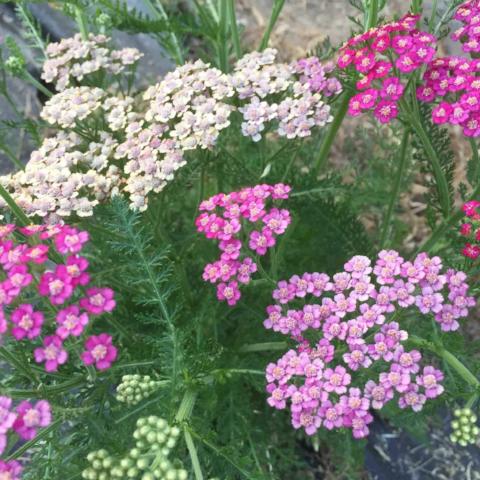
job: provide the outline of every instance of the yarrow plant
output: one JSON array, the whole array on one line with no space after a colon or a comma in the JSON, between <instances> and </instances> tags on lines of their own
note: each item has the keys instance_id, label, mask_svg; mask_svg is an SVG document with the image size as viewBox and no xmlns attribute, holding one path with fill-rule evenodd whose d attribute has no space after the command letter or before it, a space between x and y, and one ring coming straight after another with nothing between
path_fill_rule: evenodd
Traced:
<instances>
[{"instance_id":1,"label":"yarrow plant","mask_svg":"<svg viewBox=\"0 0 480 480\"><path fill-rule=\"evenodd\" d=\"M111 50L105 37L90 37L85 45L76 37L49 45L47 61L44 66L43 77L52 82L60 92L47 101L41 113L43 119L60 130L34 151L25 169L14 174L0 177L0 182L30 217L35 215L56 219L76 214L82 217L91 216L96 205L117 194L123 194L129 198L132 208L146 211L149 195L161 192L174 177L175 172L186 164L188 152L196 150L212 150L216 145L221 132L231 125L231 114L238 110L243 117L242 134L258 142L262 136L262 130L275 124L278 135L291 139L310 136L314 127L322 127L332 120L330 106L323 101L323 95L330 97L341 91L341 84L331 75L332 67L329 63L324 68L314 56L292 65L274 62L277 51L273 49L247 54L236 63L233 73L227 74L200 60L180 66L160 81L135 95L127 95L107 89L107 85L74 85L95 72L119 73L125 65L135 64L141 55L133 49Z\"/></svg>"},{"instance_id":2,"label":"yarrow plant","mask_svg":"<svg viewBox=\"0 0 480 480\"><path fill-rule=\"evenodd\" d=\"M202 202L199 207L200 211L205 212L198 216L195 222L198 231L204 234L207 238L219 241L220 257L217 261L206 265L203 274L203 280L217 285L217 298L221 301L225 301L231 306L235 305L241 297L240 285L249 283L253 274L257 271L258 266L252 257L248 256L248 251L259 256L264 256L276 243L276 237L284 233L292 220L289 211L285 209L280 209L275 206L267 209L267 201L271 200L276 201L288 199L290 190L288 185L281 184L271 185L262 184L254 187L248 187L236 192L232 192L228 194L220 193ZM248 249L242 248L248 236Z\"/></svg>"},{"instance_id":3,"label":"yarrow plant","mask_svg":"<svg viewBox=\"0 0 480 480\"><path fill-rule=\"evenodd\" d=\"M18 342L22 341L27 346L43 343L32 350L36 363L44 363L46 372L54 372L69 359L69 353L78 338L85 338L85 350L81 355L84 365L94 365L100 370L108 369L117 356L117 349L112 344L112 337L106 333L88 336L93 317L112 312L115 307L114 292L108 288L88 287L90 283L90 276L88 272L89 261L79 254L89 239L88 233L66 225L35 225L24 227L17 227L11 223L0 226L0 262L4 276L0 284L1 321L0 332L5 335L9 330L12 337ZM63 263L52 264L48 255L57 255ZM35 295L46 298L47 304L31 300ZM22 236L23 240L18 241L18 233Z\"/></svg>"},{"instance_id":4,"label":"yarrow plant","mask_svg":"<svg viewBox=\"0 0 480 480\"><path fill-rule=\"evenodd\" d=\"M466 202L463 206L463 211L466 217L461 225L459 230L460 234L466 238L467 240L461 252L464 256L473 260L477 259L480 255L480 212L479 214L480 201L474 200Z\"/></svg>"},{"instance_id":5,"label":"yarrow plant","mask_svg":"<svg viewBox=\"0 0 480 480\"><path fill-rule=\"evenodd\" d=\"M362 478L361 450L378 415L422 439L441 423L430 420L454 404L451 440L461 446L478 441L479 362L468 337L478 291L478 262L463 259L455 230L459 223L466 243L463 255L479 258L480 156L477 149L479 2L460 0L445 8L433 1L427 19L420 15L425 2L412 1L412 12L395 21L385 19L384 1L351 2L359 12L351 37L337 52L327 40L295 59L270 47L270 36L285 1L276 3L256 52L244 47L236 19L236 2L219 2L219 9L199 1L180 11L174 2L145 2L142 12L124 2L50 1L78 25L79 34L47 44L31 1L12 2L23 29L21 46L12 37L0 42L0 103L9 107L0 132L0 150L17 168L0 176L0 306L0 358L4 373L0 386L0 480L80 478L96 480L222 480L226 478L273 478L297 480L312 476L303 450L318 446L329 477ZM442 124L460 125L473 153L464 180L454 161L457 145ZM464 25L453 36L470 56L434 57L453 16ZM17 103L10 76L41 93L38 119ZM150 50L156 40L176 64L159 77L159 55L119 46L125 39ZM349 113L357 118L368 111L382 126L352 130L342 123ZM288 412L298 437L287 422L272 421L276 409ZM28 162L16 139L34 147ZM414 229L407 222L413 212L426 227ZM462 198L466 218L452 207ZM411 188L413 180L427 189Z\"/></svg>"},{"instance_id":6,"label":"yarrow plant","mask_svg":"<svg viewBox=\"0 0 480 480\"><path fill-rule=\"evenodd\" d=\"M161 479L176 480L187 480L188 472L182 468L176 468L175 463L168 458L177 441L181 431L177 426L169 426L166 420L155 416L138 419L133 436L136 445L123 458L117 458L103 449L89 454L88 459L90 466L82 472L82 478L89 480L98 480L109 478L141 478L145 480Z\"/></svg>"},{"instance_id":7,"label":"yarrow plant","mask_svg":"<svg viewBox=\"0 0 480 480\"><path fill-rule=\"evenodd\" d=\"M467 0L458 7L453 18L458 21L460 21L463 25L454 32L451 37L453 40L462 42L462 51L472 54L480 52L480 4L478 0Z\"/></svg>"},{"instance_id":8,"label":"yarrow plant","mask_svg":"<svg viewBox=\"0 0 480 480\"><path fill-rule=\"evenodd\" d=\"M417 29L417 24L421 16L408 14L396 22L389 23L352 38L341 48L337 64L340 69L349 69L361 77L356 83L356 88L361 91L350 99L349 114L353 116L358 116L367 111L372 111L376 119L382 123L388 123L397 117L399 112L398 105L403 96L409 76L414 72L430 62L435 53L436 38L429 33Z\"/></svg>"},{"instance_id":9,"label":"yarrow plant","mask_svg":"<svg viewBox=\"0 0 480 480\"><path fill-rule=\"evenodd\" d=\"M476 78L479 67L479 61L456 56L436 58L430 63L423 77L424 84L417 88L417 98L423 102L435 104L432 110L432 121L438 125L447 124L460 126L467 137L480 137L479 111L480 107L480 78Z\"/></svg>"},{"instance_id":10,"label":"yarrow plant","mask_svg":"<svg viewBox=\"0 0 480 480\"><path fill-rule=\"evenodd\" d=\"M423 315L432 315L445 332L458 329L457 319L467 316L475 301L469 296L465 273L449 269L443 273L441 259L421 253L412 262L406 261L394 250L382 250L373 266L367 257L355 256L345 264L345 270L330 277L322 273L306 273L301 276L295 275L288 281L281 281L273 294L276 303L267 308L268 317L264 323L265 327L292 337L298 344L297 348L290 350L275 363L269 364L266 370L268 402L273 408L284 409L290 404L292 425L311 435L321 427L329 429L350 428L355 438L363 438L369 434L368 424L374 421L369 409L380 409L396 397L400 409L410 408L415 412L420 411L427 399L433 399L443 392L443 373L431 365L421 366L422 354L417 350L408 350L404 344L410 336L391 316L398 309L415 308ZM318 303L306 303L302 309L289 308L289 304L309 297L321 299Z\"/></svg>"},{"instance_id":11,"label":"yarrow plant","mask_svg":"<svg viewBox=\"0 0 480 480\"><path fill-rule=\"evenodd\" d=\"M40 400L34 403L26 401L21 401L15 408L11 397L4 396L0 396L0 455L4 454L8 446L10 447L18 440L25 441L29 441L33 440L41 429L47 427L51 424L52 420L51 408L49 402L45 400ZM16 460L0 460L0 478L8 480L20 480L23 469L21 463Z\"/></svg>"}]
</instances>

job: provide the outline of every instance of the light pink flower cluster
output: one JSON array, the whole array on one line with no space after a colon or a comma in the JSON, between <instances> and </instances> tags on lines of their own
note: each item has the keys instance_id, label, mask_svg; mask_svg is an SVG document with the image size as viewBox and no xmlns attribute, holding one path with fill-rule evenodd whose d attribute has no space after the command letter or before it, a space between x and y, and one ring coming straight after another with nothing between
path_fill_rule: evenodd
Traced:
<instances>
[{"instance_id":1,"label":"light pink flower cluster","mask_svg":"<svg viewBox=\"0 0 480 480\"><path fill-rule=\"evenodd\" d=\"M62 217L67 217L74 213L81 217L92 216L95 205L113 195L118 190L121 178L119 168L111 162L117 143L111 134L101 132L99 142L90 142L86 147L82 146L82 139L78 134L60 131L55 136L45 139L39 149L34 151L24 170L0 177L0 182L29 216L48 217L52 222ZM0 208L7 208L6 203L0 198Z\"/></svg>"},{"instance_id":2,"label":"light pink flower cluster","mask_svg":"<svg viewBox=\"0 0 480 480\"><path fill-rule=\"evenodd\" d=\"M4 280L0 282L0 333L5 334L9 329L13 338L18 341L27 340L31 343L41 339L46 330L52 333L43 337L42 346L35 348L33 353L36 363L44 363L47 372L57 371L59 367L68 361L68 341L87 335L86 331L90 323L90 317L113 311L115 304L113 291L108 288L87 287L90 283L90 276L87 271L89 265L87 259L79 254L88 239L88 233L66 225L56 225L48 226L38 225L22 228L17 228L10 224L0 226L0 264L5 276ZM86 365L96 363L97 368L102 370L109 367L116 358L117 350L111 344L111 336L104 334L87 338L82 359ZM32 301L32 295L46 297L55 310L55 319L49 320L45 309L41 310L41 302ZM53 252L52 242L55 247L56 252L61 255L65 262L54 266L48 259L49 252ZM22 234L31 242L18 243L13 235L16 231ZM78 303L67 304L80 296ZM37 284L35 277L39 278Z\"/></svg>"},{"instance_id":3,"label":"light pink flower cluster","mask_svg":"<svg viewBox=\"0 0 480 480\"><path fill-rule=\"evenodd\" d=\"M382 123L388 123L399 115L398 103L404 94L405 84L402 80L402 76L408 75L429 63L435 53L436 38L427 32L419 31L416 26L420 16L408 14L398 21L387 24L370 30L349 40L341 49L337 64L339 68L344 69L350 68L362 76L356 85L359 92L351 98L349 106L349 115L358 116L367 111L373 110L374 117Z\"/></svg>"},{"instance_id":4,"label":"light pink flower cluster","mask_svg":"<svg viewBox=\"0 0 480 480\"><path fill-rule=\"evenodd\" d=\"M40 114L44 120L53 125L57 124L64 128L69 128L74 127L76 122L84 120L102 106L101 103L106 94L102 89L91 87L82 86L69 88L54 96L46 102Z\"/></svg>"},{"instance_id":5,"label":"light pink flower cluster","mask_svg":"<svg viewBox=\"0 0 480 480\"><path fill-rule=\"evenodd\" d=\"M57 90L62 91L71 86L75 86L75 82L80 82L91 74L101 70L116 75L123 71L126 67L134 64L144 55L135 48L126 48L119 50L112 50L109 46L110 39L103 35L96 35L90 34L87 40L82 39L81 34L77 34L73 37L64 39L57 43L50 43L46 48L47 58L43 66L42 79L50 83L54 83Z\"/></svg>"},{"instance_id":6,"label":"light pink flower cluster","mask_svg":"<svg viewBox=\"0 0 480 480\"><path fill-rule=\"evenodd\" d=\"M203 276L204 280L217 285L217 298L231 306L235 305L241 297L240 284L248 284L251 280L251 275L257 271L257 265L252 258L244 253L243 247L242 236L248 235L248 248L252 253L262 256L276 244L276 236L284 233L291 220L289 211L275 207L267 208L267 201L270 197L274 201L288 199L290 187L283 184L269 185L264 184L253 187L249 187L228 194L220 193L201 203L199 209L203 213L198 216L195 222L198 231L203 233L207 238L218 240L221 253L219 260L205 266Z\"/></svg>"},{"instance_id":7,"label":"light pink flower cluster","mask_svg":"<svg viewBox=\"0 0 480 480\"><path fill-rule=\"evenodd\" d=\"M463 206L463 211L465 212L466 218L460 227L460 234L468 239L462 251L464 256L473 260L477 259L480 255L480 201L474 200L466 202Z\"/></svg>"},{"instance_id":8,"label":"light pink flower cluster","mask_svg":"<svg viewBox=\"0 0 480 480\"><path fill-rule=\"evenodd\" d=\"M333 76L329 76L335 69L335 64L332 62L321 63L318 57L313 56L311 57L303 58L292 64L293 71L299 76L299 81L303 84L307 84L312 92L319 93L327 97L328 97L342 93L342 86L338 79Z\"/></svg>"},{"instance_id":9,"label":"light pink flower cluster","mask_svg":"<svg viewBox=\"0 0 480 480\"><path fill-rule=\"evenodd\" d=\"M253 52L246 55L237 62L234 72L231 76L231 82L240 100L248 100L238 110L243 116L243 121L241 126L243 135L249 137L254 141L259 141L262 137L262 133L269 123L276 122L278 135L291 139L310 136L312 128L323 126L332 120L330 113L330 107L322 101L322 95L327 92L331 95L341 91L341 86L335 78L325 79L325 73L332 71L328 65L326 71L315 56L295 64L289 65L275 62L277 51L273 49L267 49L261 52ZM320 75L324 75L324 85L321 84Z\"/></svg>"},{"instance_id":10,"label":"light pink flower cluster","mask_svg":"<svg viewBox=\"0 0 480 480\"><path fill-rule=\"evenodd\" d=\"M289 351L276 362L268 365L266 375L267 381L268 403L275 408L285 409L289 403L294 428L303 428L310 435L322 426L327 429L350 428L355 438L365 437L369 432L368 425L373 419L369 408L379 409L396 396L400 407L420 411L427 399L436 397L442 393L442 373L431 366L420 367L421 354L416 350L408 350L401 344L408 339L408 333L396 322L387 319L397 308L415 308L425 315L432 315L444 331L458 329L457 318L468 316L468 310L476 303L469 295L464 273L449 269L443 274L441 260L437 257L430 258L424 253L419 254L413 262L406 261L394 250L382 250L374 266L366 256L355 256L345 264L345 271L330 277L323 273L306 273L278 283L278 287L272 294L277 303L267 308L268 317L264 323L265 327L290 336L298 342L298 347ZM376 379L365 382L355 375L357 371L370 368L370 378L378 374ZM310 295L321 300L298 308L298 303ZM308 340L302 336L309 330ZM296 305L289 308L288 303Z\"/></svg>"},{"instance_id":11,"label":"light pink flower cluster","mask_svg":"<svg viewBox=\"0 0 480 480\"><path fill-rule=\"evenodd\" d=\"M52 420L51 409L49 402L45 400L40 400L33 404L27 401L22 401L14 409L12 399L5 396L0 396L0 455L4 453L10 439L11 441L15 439L10 437L15 434L23 441L29 441L34 439L40 429L49 426ZM13 480L21 479L22 467L19 462L10 460L0 460L0 479Z\"/></svg>"},{"instance_id":12,"label":"light pink flower cluster","mask_svg":"<svg viewBox=\"0 0 480 480\"><path fill-rule=\"evenodd\" d=\"M471 137L480 137L480 78L476 76L480 68L480 62L456 56L435 58L429 65L423 77L423 84L417 90L417 96L420 101L437 104L432 111L432 121L438 125L444 124L459 125L463 130L464 135Z\"/></svg>"},{"instance_id":13,"label":"light pink flower cluster","mask_svg":"<svg viewBox=\"0 0 480 480\"><path fill-rule=\"evenodd\" d=\"M480 4L479 0L468 0L460 5L453 18L463 23L463 26L456 30L452 35L453 40L461 42L463 51L470 53L480 53Z\"/></svg>"}]
</instances>

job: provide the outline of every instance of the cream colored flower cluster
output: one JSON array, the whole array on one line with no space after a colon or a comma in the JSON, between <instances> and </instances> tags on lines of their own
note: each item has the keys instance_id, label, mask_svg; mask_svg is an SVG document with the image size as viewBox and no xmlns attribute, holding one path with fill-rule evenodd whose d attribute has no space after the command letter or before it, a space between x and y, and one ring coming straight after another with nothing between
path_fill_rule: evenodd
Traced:
<instances>
[{"instance_id":1,"label":"cream colored flower cluster","mask_svg":"<svg viewBox=\"0 0 480 480\"><path fill-rule=\"evenodd\" d=\"M48 101L40 114L44 120L65 130L46 140L32 156L24 171L2 177L0 181L30 216L52 217L89 216L98 203L116 194L126 195L133 209L146 210L150 194L160 192L174 177L176 171L186 164L186 151L214 148L222 131L230 126L231 117L235 112L243 117L242 134L258 141L268 122L273 123L278 135L288 138L304 137L311 134L311 129L331 121L330 107L323 103L321 94L312 90L299 76L291 65L275 63L275 49L246 54L235 66L232 75L225 74L200 60L186 64L169 73L158 83L131 97L109 90L84 86L66 88ZM75 37L49 46L49 56L75 55L73 46L80 48L76 58L82 59L97 55L101 58L122 58L124 62L134 61L135 55L125 57L109 50L101 54L97 52L105 38L92 36L90 42L82 42ZM76 69L72 68L66 74L69 79Z\"/></svg>"},{"instance_id":2,"label":"cream colored flower cluster","mask_svg":"<svg viewBox=\"0 0 480 480\"><path fill-rule=\"evenodd\" d=\"M33 152L25 170L21 170L13 174L0 177L0 183L9 191L21 208L30 216L48 217L53 220L59 217L68 217L74 213L82 217L91 216L96 205L117 192L121 177L119 169L110 162L117 143L109 133L102 132L98 143L92 142L85 146L81 136L61 131L53 137L45 139L39 150ZM1 199L0 208L5 208L6 204Z\"/></svg>"},{"instance_id":3,"label":"cream colored flower cluster","mask_svg":"<svg viewBox=\"0 0 480 480\"><path fill-rule=\"evenodd\" d=\"M68 87L74 85L74 81L81 82L88 75L102 70L116 75L123 71L126 67L135 63L144 55L135 48L126 48L119 50L112 50L108 45L110 38L103 35L97 35L89 34L88 40L83 40L79 33L73 37L64 39L57 43L50 43L47 48L47 59L43 65L42 79L49 83L53 83L58 91L63 91Z\"/></svg>"},{"instance_id":4,"label":"cream colored flower cluster","mask_svg":"<svg viewBox=\"0 0 480 480\"><path fill-rule=\"evenodd\" d=\"M102 105L102 101L107 94L102 89L83 86L69 88L59 93L46 102L40 114L44 120L53 125L58 125L65 129L73 127L77 121L81 121L85 119L98 109Z\"/></svg>"}]
</instances>

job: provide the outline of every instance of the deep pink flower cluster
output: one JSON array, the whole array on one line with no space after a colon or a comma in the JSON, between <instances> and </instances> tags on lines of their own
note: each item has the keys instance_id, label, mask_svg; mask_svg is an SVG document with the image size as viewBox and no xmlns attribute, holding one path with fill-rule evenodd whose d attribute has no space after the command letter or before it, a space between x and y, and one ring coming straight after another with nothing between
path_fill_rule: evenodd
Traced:
<instances>
[{"instance_id":1,"label":"deep pink flower cluster","mask_svg":"<svg viewBox=\"0 0 480 480\"><path fill-rule=\"evenodd\" d=\"M429 65L423 77L423 83L417 90L417 98L424 102L437 104L432 111L432 120L436 125L446 124L462 126L464 135L470 137L480 137L480 77L476 76L480 69L480 62L456 56L435 58Z\"/></svg>"},{"instance_id":2,"label":"deep pink flower cluster","mask_svg":"<svg viewBox=\"0 0 480 480\"><path fill-rule=\"evenodd\" d=\"M403 95L405 86L402 82L402 75L407 75L429 63L435 53L436 38L427 32L419 31L416 26L420 16L408 14L398 21L387 24L370 30L349 40L341 49L337 64L340 69L353 68L361 77L356 86L360 92L351 98L349 106L349 115L358 116L367 111L372 110L376 119L382 123L388 123L399 115L398 103Z\"/></svg>"},{"instance_id":3,"label":"deep pink flower cluster","mask_svg":"<svg viewBox=\"0 0 480 480\"><path fill-rule=\"evenodd\" d=\"M235 305L241 297L239 284L248 284L251 279L251 275L257 271L257 265L252 258L243 251L242 233L248 235L248 250L262 257L265 253L276 244L276 236L283 234L291 221L290 212L285 209L280 209L275 206L267 209L267 202L269 198L274 201L288 199L291 187L283 184L269 185L263 184L252 187L248 187L228 194L220 193L202 202L199 208L203 213L198 216L195 222L198 231L203 233L207 238L218 240L221 253L219 260L205 266L203 276L204 280L217 285L217 298L221 301L226 301L231 306Z\"/></svg>"},{"instance_id":4,"label":"deep pink flower cluster","mask_svg":"<svg viewBox=\"0 0 480 480\"><path fill-rule=\"evenodd\" d=\"M452 39L461 42L463 51L469 53L476 53L480 52L480 0L468 0L459 6L453 18L463 23L462 27L461 27L452 34Z\"/></svg>"},{"instance_id":5,"label":"deep pink flower cluster","mask_svg":"<svg viewBox=\"0 0 480 480\"><path fill-rule=\"evenodd\" d=\"M474 200L466 202L463 206L463 210L465 213L466 217L460 228L460 234L468 239L462 251L463 255L471 259L477 259L480 255L480 201Z\"/></svg>"},{"instance_id":6,"label":"deep pink flower cluster","mask_svg":"<svg viewBox=\"0 0 480 480\"><path fill-rule=\"evenodd\" d=\"M115 306L114 295L112 289L92 287L82 290L90 284L90 276L87 271L89 263L86 258L79 255L84 245L88 240L88 233L66 225L33 225L22 229L10 224L0 226L0 263L5 277L0 283L0 334L5 334L10 327L10 333L17 341L38 339L42 336L44 327L53 333L43 337L43 345L34 349L35 362L44 363L47 372L57 371L59 366L65 364L69 358L65 342L71 337L76 338L85 334L91 316L113 311ZM107 369L117 356L117 349L111 345L111 337L103 333L100 337L92 336L85 341L85 351L82 358L86 365L95 363L98 369ZM55 320L48 321L46 313L40 309L41 303L22 303L22 299L31 299L33 293L46 297L56 311ZM63 255L64 263L55 265L48 261L49 251L53 251L53 243L58 254ZM16 231L27 237L27 241L18 244L14 235ZM33 272L39 276L38 286L34 280ZM98 337L101 345L92 346ZM80 297L78 303L66 304ZM92 354L95 362L89 361Z\"/></svg>"},{"instance_id":7,"label":"deep pink flower cluster","mask_svg":"<svg viewBox=\"0 0 480 480\"><path fill-rule=\"evenodd\" d=\"M304 428L307 434L312 434L322 426L327 429L350 428L355 438L365 437L369 433L368 425L373 419L368 410L381 408L396 396L401 409L410 408L414 411L421 410L426 400L441 395L443 374L432 366L420 367L421 354L416 350L406 350L402 343L408 339L408 333L396 322L386 318L398 308L414 307L424 314L431 314L445 331L458 329L458 318L467 316L469 308L476 302L469 295L464 273L449 269L443 274L441 260L437 257L430 258L424 253L419 254L413 262L405 261L395 250L382 250L374 266L366 256L355 256L345 264L345 271L330 277L323 273L306 273L278 283L278 288L272 293L276 303L267 308L268 317L264 323L265 327L292 337L298 344L297 348L290 350L275 363L269 364L266 370L268 403L278 409L285 409L289 403L293 428ZM309 295L322 299L316 303L306 304L300 309L288 308L288 304L305 298ZM372 368L371 375L378 375L376 379L363 382L355 376L355 371ZM303 335L308 329L309 333L307 341Z\"/></svg>"},{"instance_id":8,"label":"deep pink flower cluster","mask_svg":"<svg viewBox=\"0 0 480 480\"><path fill-rule=\"evenodd\" d=\"M20 439L27 441L32 440L35 438L40 428L44 428L50 425L52 418L50 405L48 401L44 400L40 400L33 404L27 401L23 401L14 408L12 398L0 395L0 454L3 454L7 446L10 435L16 433ZM17 480L21 478L22 468L19 462L15 461L6 461L0 460L0 479Z\"/></svg>"},{"instance_id":9,"label":"deep pink flower cluster","mask_svg":"<svg viewBox=\"0 0 480 480\"><path fill-rule=\"evenodd\" d=\"M292 64L292 68L297 75L299 75L299 79L302 84L308 84L311 92L319 93L327 97L339 94L342 90L342 86L338 79L330 74L335 70L335 64L332 62L328 62L323 65L318 57L313 56L311 57L303 58Z\"/></svg>"}]
</instances>

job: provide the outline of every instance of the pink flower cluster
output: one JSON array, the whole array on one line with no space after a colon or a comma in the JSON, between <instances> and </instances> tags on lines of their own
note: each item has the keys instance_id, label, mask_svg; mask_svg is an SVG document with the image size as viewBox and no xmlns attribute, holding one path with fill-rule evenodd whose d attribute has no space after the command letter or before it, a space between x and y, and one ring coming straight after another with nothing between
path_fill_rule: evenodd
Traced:
<instances>
[{"instance_id":1,"label":"pink flower cluster","mask_svg":"<svg viewBox=\"0 0 480 480\"><path fill-rule=\"evenodd\" d=\"M435 53L436 38L427 32L419 31L416 26L420 16L408 14L398 21L368 31L351 39L342 47L337 63L338 67L342 69L351 68L362 76L355 86L361 91L351 98L349 106L349 115L358 116L367 111L373 110L375 118L382 123L388 123L399 115L398 102L402 97L405 87L401 80L402 75L407 75L429 63Z\"/></svg>"},{"instance_id":2,"label":"pink flower cluster","mask_svg":"<svg viewBox=\"0 0 480 480\"><path fill-rule=\"evenodd\" d=\"M368 425L373 419L369 408L380 409L397 395L399 408L410 408L414 411L421 410L426 400L442 394L442 373L431 366L420 367L421 353L416 350L407 350L402 343L408 339L408 333L396 322L386 318L398 308L414 307L424 315L431 314L445 331L458 329L458 318L467 316L469 308L476 302L469 295L464 273L449 269L443 274L441 259L421 253L412 262L404 260L395 250L382 250L374 266L366 256L355 256L345 264L345 270L330 277L323 273L306 273L278 283L278 287L272 294L277 303L267 308L268 317L264 323L265 327L292 337L298 344L297 348L290 350L275 363L269 364L266 370L268 403L278 409L285 409L289 403L293 428L304 428L307 434L312 434L322 426L329 430L336 428L350 428L355 438L368 436ZM300 309L288 308L287 304L305 299L308 295L322 299L318 303L306 304ZM363 381L355 376L355 371L372 368L370 377L378 375L375 380ZM308 330L317 332L320 336L309 333L307 341L303 335Z\"/></svg>"},{"instance_id":3,"label":"pink flower cluster","mask_svg":"<svg viewBox=\"0 0 480 480\"><path fill-rule=\"evenodd\" d=\"M470 137L480 137L480 78L476 76L480 68L480 61L455 56L437 58L430 63L423 77L423 84L417 90L417 98L423 102L432 103L437 103L432 112L432 120L436 125L446 124L462 126L464 135Z\"/></svg>"},{"instance_id":4,"label":"pink flower cluster","mask_svg":"<svg viewBox=\"0 0 480 480\"><path fill-rule=\"evenodd\" d=\"M0 454L3 454L7 446L10 434L16 433L21 440L28 441L33 440L36 436L39 429L47 427L52 422L51 410L49 402L45 400L40 400L33 404L27 401L23 401L14 408L12 399L5 396L0 396ZM0 460L0 479L17 480L21 479L22 467L19 462L10 460L6 461Z\"/></svg>"},{"instance_id":5,"label":"pink flower cluster","mask_svg":"<svg viewBox=\"0 0 480 480\"><path fill-rule=\"evenodd\" d=\"M18 341L26 340L33 341L41 338L45 325L52 334L44 336L42 346L35 348L33 353L36 363L44 363L47 372L57 371L59 366L67 362L68 354L65 342L71 338L78 338L85 334L91 316L110 312L115 308L114 293L111 289L94 287L83 289L90 284L90 276L87 271L89 264L86 258L79 255L84 245L88 240L88 233L66 225L33 225L22 229L10 224L0 226L0 264L5 275L4 281L0 281L0 333L5 334L10 327L10 334ZM91 336L85 341L85 351L82 355L83 362L88 365L95 363L98 369L108 368L117 357L117 349L111 345L111 336L102 333L99 337ZM49 320L38 302L22 303L23 298L30 299L36 294L45 297L54 308L56 318ZM49 252L53 251L53 244L57 253L63 256L65 262L50 268L51 262L47 263ZM26 242L17 244L14 235L17 231L27 238ZM78 303L66 304L80 295ZM34 280L33 271L39 276L38 285Z\"/></svg>"},{"instance_id":6,"label":"pink flower cluster","mask_svg":"<svg viewBox=\"0 0 480 480\"><path fill-rule=\"evenodd\" d=\"M207 238L219 240L220 259L205 266L203 276L204 280L213 284L217 283L217 298L221 301L225 301L231 306L235 305L241 297L240 284L248 284L251 279L251 275L257 271L257 265L251 257L244 254L242 247L241 232L247 230L248 240L248 249L261 257L276 244L276 236L283 234L290 223L291 219L289 211L285 209L280 209L275 206L267 209L267 201L270 197L273 201L287 199L291 188L287 185L282 184L270 185L263 184L252 187L248 187L228 194L220 193L204 201L200 205L199 210L203 212L197 218L195 222L198 231L203 233ZM249 224L254 224L253 230Z\"/></svg>"},{"instance_id":7,"label":"pink flower cluster","mask_svg":"<svg viewBox=\"0 0 480 480\"><path fill-rule=\"evenodd\" d=\"M461 27L452 34L452 39L461 42L463 51L470 53L476 53L480 52L480 4L479 0L468 0L460 5L453 18L463 23L463 26Z\"/></svg>"},{"instance_id":8,"label":"pink flower cluster","mask_svg":"<svg viewBox=\"0 0 480 480\"><path fill-rule=\"evenodd\" d=\"M313 56L298 60L296 63L292 64L293 71L299 76L300 83L308 85L311 92L318 93L328 97L341 93L342 89L342 85L336 77L328 76L335 70L335 65L333 62L329 62L322 64L318 57Z\"/></svg>"},{"instance_id":9,"label":"pink flower cluster","mask_svg":"<svg viewBox=\"0 0 480 480\"><path fill-rule=\"evenodd\" d=\"M465 220L460 227L460 234L468 239L461 253L466 257L474 260L480 256L480 201L473 200L466 202L463 206L463 210L467 218Z\"/></svg>"}]
</instances>

